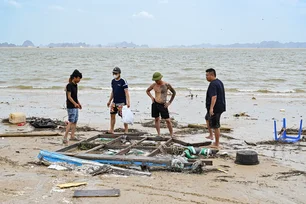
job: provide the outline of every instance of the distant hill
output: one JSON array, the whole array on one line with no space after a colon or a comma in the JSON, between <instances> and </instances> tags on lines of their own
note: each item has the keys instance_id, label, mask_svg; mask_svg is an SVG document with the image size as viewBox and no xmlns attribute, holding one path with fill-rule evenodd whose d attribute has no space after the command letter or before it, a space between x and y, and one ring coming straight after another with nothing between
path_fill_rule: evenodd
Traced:
<instances>
[{"instance_id":1,"label":"distant hill","mask_svg":"<svg viewBox=\"0 0 306 204\"><path fill-rule=\"evenodd\" d=\"M306 42L295 42L281 43L277 41L263 41L260 43L238 43L226 45L222 45L218 44L217 45L209 44L201 43L203 44L190 45L188 46L184 45L180 45L170 46L170 48L306 48Z\"/></svg>"},{"instance_id":2,"label":"distant hill","mask_svg":"<svg viewBox=\"0 0 306 204\"><path fill-rule=\"evenodd\" d=\"M259 43L237 43L226 45L218 44L214 44L204 43L192 45L178 45L168 46L168 48L306 48L306 42L293 42L281 43L277 41L263 41ZM100 45L102 44L94 45L86 44L85 42L73 43L66 43L68 42L60 43L51 43L47 45L41 45L38 47L82 47L102 47L125 48L148 48L150 47L146 44L138 45L132 42L128 42L124 41L123 42L115 43L110 43L106 45ZM3 42L5 43L0 43L0 47L35 47L35 46L30 40L26 40L22 45L16 45L11 43Z\"/></svg>"},{"instance_id":3,"label":"distant hill","mask_svg":"<svg viewBox=\"0 0 306 204\"><path fill-rule=\"evenodd\" d=\"M47 46L50 47L90 47L90 45L83 42L78 42L80 43L51 43Z\"/></svg>"},{"instance_id":4,"label":"distant hill","mask_svg":"<svg viewBox=\"0 0 306 204\"><path fill-rule=\"evenodd\" d=\"M23 47L34 47L35 45L29 40L28 40L24 41L24 43L20 46Z\"/></svg>"},{"instance_id":5,"label":"distant hill","mask_svg":"<svg viewBox=\"0 0 306 204\"><path fill-rule=\"evenodd\" d=\"M135 44L132 42L129 43L125 41L118 43L111 43L105 46L107 47L111 47L126 48L134 48L138 47L137 48L139 47L144 48L148 48L149 46L145 44L143 45L139 45Z\"/></svg>"},{"instance_id":6,"label":"distant hill","mask_svg":"<svg viewBox=\"0 0 306 204\"><path fill-rule=\"evenodd\" d=\"M16 47L16 45L14 44L9 43L5 42L4 43L0 43L0 47Z\"/></svg>"}]
</instances>

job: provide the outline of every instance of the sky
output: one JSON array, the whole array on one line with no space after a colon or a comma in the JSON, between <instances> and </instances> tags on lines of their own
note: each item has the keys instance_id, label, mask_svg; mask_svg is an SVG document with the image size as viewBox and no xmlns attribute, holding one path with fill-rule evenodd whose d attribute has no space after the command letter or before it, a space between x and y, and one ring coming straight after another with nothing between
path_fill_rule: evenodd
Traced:
<instances>
[{"instance_id":1,"label":"sky","mask_svg":"<svg viewBox=\"0 0 306 204\"><path fill-rule=\"evenodd\" d=\"M105 45L124 41L153 46L189 45L205 43L218 44L247 43L257 43L262 41L299 42L306 42L306 0L0 0L0 42L6 42L20 45L26 40L30 40L36 45L46 45L50 43L75 42L83 42L94 45L99 44Z\"/></svg>"}]
</instances>

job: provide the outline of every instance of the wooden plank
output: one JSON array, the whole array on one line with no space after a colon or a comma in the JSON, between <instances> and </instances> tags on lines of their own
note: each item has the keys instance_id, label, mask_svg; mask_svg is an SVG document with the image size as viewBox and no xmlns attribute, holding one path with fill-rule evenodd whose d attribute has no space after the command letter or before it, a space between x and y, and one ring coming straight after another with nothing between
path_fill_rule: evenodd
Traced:
<instances>
[{"instance_id":1,"label":"wooden plank","mask_svg":"<svg viewBox=\"0 0 306 204\"><path fill-rule=\"evenodd\" d=\"M181 144L179 145L187 146L188 143L185 142L177 139L173 138L173 142L176 143Z\"/></svg>"},{"instance_id":2,"label":"wooden plank","mask_svg":"<svg viewBox=\"0 0 306 204\"><path fill-rule=\"evenodd\" d=\"M167 146L168 144L172 142L173 139L171 138L169 139L165 142L165 143L160 145L157 149L153 151L148 155L146 156L150 157L154 156L160 152L162 150L160 149L164 147L162 146Z\"/></svg>"},{"instance_id":3,"label":"wooden plank","mask_svg":"<svg viewBox=\"0 0 306 204\"><path fill-rule=\"evenodd\" d=\"M146 166L144 165L151 166L159 166L170 167L172 159L171 158L161 157L149 157L145 156L123 155L112 155L92 154L76 154L75 157L88 160L94 160L94 161L106 164L119 165L129 165ZM206 160L201 160L207 165L212 165L212 161ZM189 164L188 162L186 165L191 165L197 160L192 160L188 159Z\"/></svg>"},{"instance_id":4,"label":"wooden plank","mask_svg":"<svg viewBox=\"0 0 306 204\"><path fill-rule=\"evenodd\" d=\"M106 145L111 145L116 143L121 140L123 136L118 136L118 137L111 141L107 143L99 145L95 147L84 152L85 153L87 153L98 150L102 148Z\"/></svg>"},{"instance_id":5,"label":"wooden plank","mask_svg":"<svg viewBox=\"0 0 306 204\"><path fill-rule=\"evenodd\" d=\"M194 147L207 146L211 145L212 142L210 141L202 142L194 143L190 143L182 141L177 139L173 139L173 142L176 143L177 143L184 146L192 146Z\"/></svg>"},{"instance_id":6,"label":"wooden plank","mask_svg":"<svg viewBox=\"0 0 306 204\"><path fill-rule=\"evenodd\" d=\"M148 136L146 140L151 141L166 141L170 138L160 137L150 137ZM127 140L142 140L142 139L146 137L144 136L139 136L135 135L137 136L131 135L125 135ZM118 137L118 135L116 136L108 134L101 135L100 133L99 138L116 138ZM125 134L120 134L119 136L123 136Z\"/></svg>"},{"instance_id":7,"label":"wooden plank","mask_svg":"<svg viewBox=\"0 0 306 204\"><path fill-rule=\"evenodd\" d=\"M62 135L57 132L51 131L37 131L33 132L24 132L20 133L16 132L6 133L0 134L0 137L35 137L52 136L60 136Z\"/></svg>"},{"instance_id":8,"label":"wooden plank","mask_svg":"<svg viewBox=\"0 0 306 204\"><path fill-rule=\"evenodd\" d=\"M80 143L85 142L89 142L98 138L99 138L99 135L98 135L91 137L87 139L82 140L69 146L62 148L56 151L57 152L65 152L69 150L71 150L78 147Z\"/></svg>"},{"instance_id":9,"label":"wooden plank","mask_svg":"<svg viewBox=\"0 0 306 204\"><path fill-rule=\"evenodd\" d=\"M129 136L142 136L148 133L142 132L139 133L126 133L128 134L122 133L116 133L112 134L106 133L100 134L99 133L100 137L104 138L102 137L107 138L117 138L119 136L124 136L122 135Z\"/></svg>"},{"instance_id":10,"label":"wooden plank","mask_svg":"<svg viewBox=\"0 0 306 204\"><path fill-rule=\"evenodd\" d=\"M74 193L73 197L119 197L120 195L120 190L118 189L108 189L104 190L75 190Z\"/></svg>"},{"instance_id":11,"label":"wooden plank","mask_svg":"<svg viewBox=\"0 0 306 204\"><path fill-rule=\"evenodd\" d=\"M142 142L148 138L147 137L143 138L143 139L138 141L122 150L115 154L118 155L122 155L127 153L131 150L130 149L134 147Z\"/></svg>"}]
</instances>

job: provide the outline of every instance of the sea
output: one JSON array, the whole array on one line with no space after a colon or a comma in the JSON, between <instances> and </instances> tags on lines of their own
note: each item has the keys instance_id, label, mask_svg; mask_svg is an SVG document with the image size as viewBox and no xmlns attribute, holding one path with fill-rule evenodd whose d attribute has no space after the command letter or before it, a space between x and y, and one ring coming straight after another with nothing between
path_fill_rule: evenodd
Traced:
<instances>
[{"instance_id":1,"label":"sea","mask_svg":"<svg viewBox=\"0 0 306 204\"><path fill-rule=\"evenodd\" d=\"M122 77L127 80L130 90L143 91L152 83L152 76L155 71L161 72L165 80L178 90L191 92L198 91L205 91L207 87L205 75L205 69L214 68L217 73L217 77L222 80L226 88L227 93L237 94L242 93L263 93L280 94L287 93L291 94L306 93L306 49L209 49L141 48L27 48L0 48L0 89L16 89L63 90L73 69L78 69L83 75L82 81L79 85L80 89L87 90L109 90L112 77L112 70L116 65L122 69Z\"/></svg>"}]
</instances>

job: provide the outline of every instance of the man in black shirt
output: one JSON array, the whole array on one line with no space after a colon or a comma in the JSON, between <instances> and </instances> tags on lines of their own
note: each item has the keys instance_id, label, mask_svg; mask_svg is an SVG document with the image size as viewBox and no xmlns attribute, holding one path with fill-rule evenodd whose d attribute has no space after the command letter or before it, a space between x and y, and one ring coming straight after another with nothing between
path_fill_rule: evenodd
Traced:
<instances>
[{"instance_id":1,"label":"man in black shirt","mask_svg":"<svg viewBox=\"0 0 306 204\"><path fill-rule=\"evenodd\" d=\"M75 136L76 125L78 120L78 109L82 109L82 107L78 99L78 87L77 85L80 81L82 77L82 72L81 74L78 70L74 70L72 74L69 79L69 82L66 87L66 100L68 116L68 123L66 127L65 137L64 135L63 142L64 144L68 144L68 140L67 139L69 131L71 130L71 136L70 140L78 140Z\"/></svg>"},{"instance_id":2,"label":"man in black shirt","mask_svg":"<svg viewBox=\"0 0 306 204\"><path fill-rule=\"evenodd\" d=\"M214 138L212 129L214 129L215 137L215 143L212 145L217 148L219 147L220 129L220 118L222 113L226 111L225 92L223 82L216 78L216 72L215 70L211 68L206 70L206 79L210 82L209 86L207 90L206 99L206 105L207 113L205 117L208 130L209 130L209 136L206 138L213 140Z\"/></svg>"}]
</instances>

